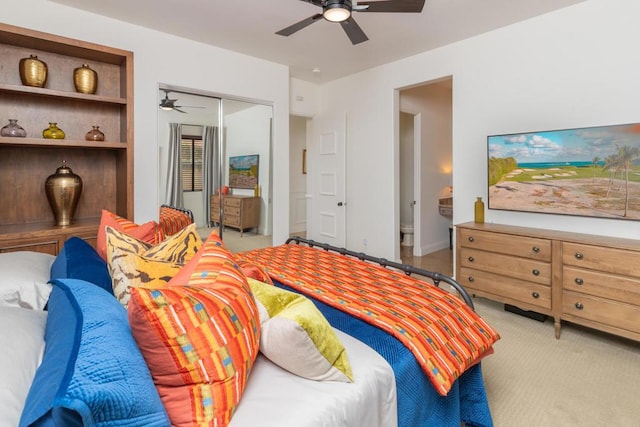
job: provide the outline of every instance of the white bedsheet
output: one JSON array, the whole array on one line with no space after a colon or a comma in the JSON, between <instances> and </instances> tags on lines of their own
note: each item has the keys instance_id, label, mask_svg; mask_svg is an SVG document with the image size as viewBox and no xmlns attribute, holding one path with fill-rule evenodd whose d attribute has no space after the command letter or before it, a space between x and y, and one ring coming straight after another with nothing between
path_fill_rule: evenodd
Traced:
<instances>
[{"instance_id":1,"label":"white bedsheet","mask_svg":"<svg viewBox=\"0 0 640 427\"><path fill-rule=\"evenodd\" d=\"M42 360L45 345L44 334L47 316L47 312L44 311L13 307L0 307L0 377L1 381L0 392L0 427L17 427L26 398L37 369Z\"/></svg>"},{"instance_id":2,"label":"white bedsheet","mask_svg":"<svg viewBox=\"0 0 640 427\"><path fill-rule=\"evenodd\" d=\"M397 409L395 379L392 369L386 360L371 348L354 338L336 330L346 349L354 375L354 383L330 382L318 382L295 376L272 363L263 356L259 355L250 376L238 408L231 421L229 427L391 427L397 426Z\"/></svg>"}]
</instances>

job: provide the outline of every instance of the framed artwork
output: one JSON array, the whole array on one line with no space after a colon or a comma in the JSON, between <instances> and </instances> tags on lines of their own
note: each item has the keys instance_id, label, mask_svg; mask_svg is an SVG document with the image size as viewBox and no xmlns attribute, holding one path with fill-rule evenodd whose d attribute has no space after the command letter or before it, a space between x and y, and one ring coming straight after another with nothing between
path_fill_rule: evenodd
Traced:
<instances>
[{"instance_id":1,"label":"framed artwork","mask_svg":"<svg viewBox=\"0 0 640 427\"><path fill-rule=\"evenodd\" d=\"M258 183L259 161L259 155L255 155L246 155L229 157L229 187L233 188L248 189L254 189Z\"/></svg>"},{"instance_id":2,"label":"framed artwork","mask_svg":"<svg viewBox=\"0 0 640 427\"><path fill-rule=\"evenodd\" d=\"M633 220L640 220L640 123L488 136L488 208L502 210Z\"/></svg>"}]
</instances>

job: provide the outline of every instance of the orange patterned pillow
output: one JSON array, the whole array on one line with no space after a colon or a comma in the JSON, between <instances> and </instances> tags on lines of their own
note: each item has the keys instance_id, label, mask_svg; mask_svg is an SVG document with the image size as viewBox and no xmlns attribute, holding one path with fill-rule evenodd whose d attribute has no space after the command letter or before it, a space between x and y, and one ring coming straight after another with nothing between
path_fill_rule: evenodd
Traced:
<instances>
[{"instance_id":1,"label":"orange patterned pillow","mask_svg":"<svg viewBox=\"0 0 640 427\"><path fill-rule=\"evenodd\" d=\"M227 426L244 390L248 376L258 352L260 336L260 326L257 308L246 279L230 254L217 236L212 235L204 244L198 253L168 285L160 289L135 288L131 290L131 299L128 307L129 319L133 334L142 352L173 426L211 425Z\"/></svg>"},{"instance_id":2,"label":"orange patterned pillow","mask_svg":"<svg viewBox=\"0 0 640 427\"><path fill-rule=\"evenodd\" d=\"M97 237L97 251L103 260L107 260L105 227L109 226L119 231L127 234L137 239L148 243L155 244L158 242L157 237L157 223L152 221L139 225L125 218L121 217L116 214L106 210L102 210L101 220Z\"/></svg>"}]
</instances>

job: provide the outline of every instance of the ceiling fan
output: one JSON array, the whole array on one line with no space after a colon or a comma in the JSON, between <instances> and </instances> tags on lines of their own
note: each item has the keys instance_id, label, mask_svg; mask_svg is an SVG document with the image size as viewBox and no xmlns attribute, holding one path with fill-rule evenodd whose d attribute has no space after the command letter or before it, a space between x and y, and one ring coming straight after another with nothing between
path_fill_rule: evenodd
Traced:
<instances>
[{"instance_id":1,"label":"ceiling fan","mask_svg":"<svg viewBox=\"0 0 640 427\"><path fill-rule=\"evenodd\" d=\"M160 108L167 111L177 111L183 113L188 113L185 111L181 108L206 108L199 106L186 106L174 105L179 100L175 99L170 99L168 94L172 91L165 89L159 89L165 92L165 97L161 101L159 105Z\"/></svg>"},{"instance_id":2,"label":"ceiling fan","mask_svg":"<svg viewBox=\"0 0 640 427\"><path fill-rule=\"evenodd\" d=\"M369 39L352 17L352 12L372 12L395 13L420 13L424 6L425 0L396 0L366 1L358 2L354 0L300 0L317 6L322 8L322 12L305 19L275 33L284 36L288 36L302 29L323 18L331 22L340 23L343 29L351 41L353 45L361 43Z\"/></svg>"}]
</instances>

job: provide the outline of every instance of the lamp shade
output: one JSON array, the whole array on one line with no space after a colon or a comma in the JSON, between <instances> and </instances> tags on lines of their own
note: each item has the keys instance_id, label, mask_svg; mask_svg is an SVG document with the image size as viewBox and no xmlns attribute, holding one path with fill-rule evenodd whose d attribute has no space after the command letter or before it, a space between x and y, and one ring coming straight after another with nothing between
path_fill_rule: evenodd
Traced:
<instances>
[{"instance_id":1,"label":"lamp shade","mask_svg":"<svg viewBox=\"0 0 640 427\"><path fill-rule=\"evenodd\" d=\"M333 22L342 22L348 19L351 15L351 1L347 0L329 0L325 6L323 10L323 17L327 20Z\"/></svg>"}]
</instances>

